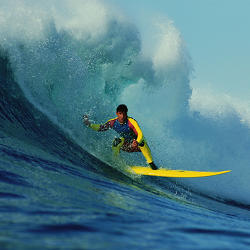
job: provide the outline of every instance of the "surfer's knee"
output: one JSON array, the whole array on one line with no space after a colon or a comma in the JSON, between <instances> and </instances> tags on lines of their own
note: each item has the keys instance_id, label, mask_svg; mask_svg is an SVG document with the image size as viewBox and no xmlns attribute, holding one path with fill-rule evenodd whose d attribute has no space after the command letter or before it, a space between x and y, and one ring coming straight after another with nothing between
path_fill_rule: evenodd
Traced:
<instances>
[{"instance_id":1,"label":"surfer's knee","mask_svg":"<svg viewBox=\"0 0 250 250\"><path fill-rule=\"evenodd\" d=\"M112 144L113 147L118 147L118 146L122 141L122 139L120 138L115 138Z\"/></svg>"},{"instance_id":2,"label":"surfer's knee","mask_svg":"<svg viewBox=\"0 0 250 250\"><path fill-rule=\"evenodd\" d=\"M120 150L124 143L124 138L115 138L112 144L112 150L114 154L114 155L118 156L120 152Z\"/></svg>"}]
</instances>

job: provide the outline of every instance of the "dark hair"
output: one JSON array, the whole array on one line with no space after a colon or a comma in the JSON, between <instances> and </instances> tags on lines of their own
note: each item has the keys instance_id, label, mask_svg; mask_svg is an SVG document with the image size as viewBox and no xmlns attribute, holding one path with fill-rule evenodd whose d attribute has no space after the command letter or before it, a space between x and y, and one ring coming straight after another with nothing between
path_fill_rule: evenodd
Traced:
<instances>
[{"instance_id":1,"label":"dark hair","mask_svg":"<svg viewBox=\"0 0 250 250\"><path fill-rule=\"evenodd\" d=\"M128 109L126 105L125 104L121 104L117 107L116 112L120 112L127 113L128 111Z\"/></svg>"}]
</instances>

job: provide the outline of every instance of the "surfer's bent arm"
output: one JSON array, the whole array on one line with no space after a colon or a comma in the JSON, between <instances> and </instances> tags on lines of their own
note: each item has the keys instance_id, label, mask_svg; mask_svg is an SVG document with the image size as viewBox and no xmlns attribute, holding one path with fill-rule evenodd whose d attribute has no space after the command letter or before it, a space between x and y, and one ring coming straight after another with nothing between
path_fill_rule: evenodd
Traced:
<instances>
[{"instance_id":1,"label":"surfer's bent arm","mask_svg":"<svg viewBox=\"0 0 250 250\"><path fill-rule=\"evenodd\" d=\"M139 145L143 142L143 134L137 122L132 118L128 118L129 122L129 125L130 127L133 131L137 137L137 139L136 140Z\"/></svg>"}]
</instances>

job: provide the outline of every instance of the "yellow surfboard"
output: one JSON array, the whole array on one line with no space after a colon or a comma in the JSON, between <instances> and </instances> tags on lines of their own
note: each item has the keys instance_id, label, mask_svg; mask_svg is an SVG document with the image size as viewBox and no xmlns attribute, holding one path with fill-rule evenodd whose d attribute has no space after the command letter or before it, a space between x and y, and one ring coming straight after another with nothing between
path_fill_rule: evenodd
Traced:
<instances>
[{"instance_id":1,"label":"yellow surfboard","mask_svg":"<svg viewBox=\"0 0 250 250\"><path fill-rule=\"evenodd\" d=\"M132 169L134 173L141 175L147 175L165 177L178 177L185 178L204 177L218 175L230 172L231 170L222 171L218 172L203 172L197 171L179 170L163 169L153 170L149 167L137 166L131 166L131 170Z\"/></svg>"}]
</instances>

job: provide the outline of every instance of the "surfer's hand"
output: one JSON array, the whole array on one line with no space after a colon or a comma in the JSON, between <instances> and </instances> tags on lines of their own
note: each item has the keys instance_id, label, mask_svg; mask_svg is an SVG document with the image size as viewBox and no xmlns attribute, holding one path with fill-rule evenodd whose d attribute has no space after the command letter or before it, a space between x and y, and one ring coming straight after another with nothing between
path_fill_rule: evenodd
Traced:
<instances>
[{"instance_id":1,"label":"surfer's hand","mask_svg":"<svg viewBox=\"0 0 250 250\"><path fill-rule=\"evenodd\" d=\"M132 145L133 148L136 148L138 146L138 142L135 140L133 140Z\"/></svg>"},{"instance_id":2,"label":"surfer's hand","mask_svg":"<svg viewBox=\"0 0 250 250\"><path fill-rule=\"evenodd\" d=\"M89 123L88 116L87 115L83 115L83 122L86 126L90 126L90 121Z\"/></svg>"}]
</instances>

